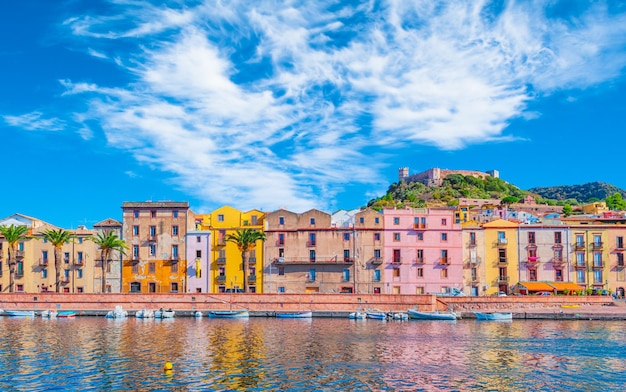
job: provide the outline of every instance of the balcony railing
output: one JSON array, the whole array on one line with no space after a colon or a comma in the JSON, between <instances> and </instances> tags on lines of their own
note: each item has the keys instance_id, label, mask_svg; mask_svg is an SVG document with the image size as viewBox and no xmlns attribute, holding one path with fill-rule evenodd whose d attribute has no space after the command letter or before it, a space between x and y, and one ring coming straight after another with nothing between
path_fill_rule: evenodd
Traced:
<instances>
[{"instance_id":1,"label":"balcony railing","mask_svg":"<svg viewBox=\"0 0 626 392\"><path fill-rule=\"evenodd\" d=\"M585 243L583 242L576 242L574 246L575 250L585 250Z\"/></svg>"},{"instance_id":2,"label":"balcony railing","mask_svg":"<svg viewBox=\"0 0 626 392\"><path fill-rule=\"evenodd\" d=\"M498 282L503 283L508 282L509 280L509 276L499 276L498 278Z\"/></svg>"},{"instance_id":3,"label":"balcony railing","mask_svg":"<svg viewBox=\"0 0 626 392\"><path fill-rule=\"evenodd\" d=\"M157 236L156 235L152 235L148 234L147 237L147 241L153 242L157 240Z\"/></svg>"},{"instance_id":4,"label":"balcony railing","mask_svg":"<svg viewBox=\"0 0 626 392\"><path fill-rule=\"evenodd\" d=\"M440 264L443 265L448 265L449 263L450 262L448 257L441 257L440 260Z\"/></svg>"},{"instance_id":5,"label":"balcony railing","mask_svg":"<svg viewBox=\"0 0 626 392\"><path fill-rule=\"evenodd\" d=\"M49 263L49 259L47 258L40 258L39 261L39 265L42 266L47 266Z\"/></svg>"},{"instance_id":6,"label":"balcony railing","mask_svg":"<svg viewBox=\"0 0 626 392\"><path fill-rule=\"evenodd\" d=\"M475 284L480 282L480 279L476 276L472 276L474 277L470 277L470 282L471 284Z\"/></svg>"},{"instance_id":7,"label":"balcony railing","mask_svg":"<svg viewBox=\"0 0 626 392\"><path fill-rule=\"evenodd\" d=\"M336 256L324 258L322 257L317 257L312 259L307 256L303 257L289 257L291 258L281 257L275 258L273 261L278 264L283 265L306 265L310 264L323 265L339 265L343 266L353 264L353 261L346 261L343 257L339 258ZM353 260L352 258L347 260Z\"/></svg>"},{"instance_id":8,"label":"balcony railing","mask_svg":"<svg viewBox=\"0 0 626 392\"><path fill-rule=\"evenodd\" d=\"M223 238L218 238L217 241L217 246L225 246L226 244L226 240Z\"/></svg>"},{"instance_id":9,"label":"balcony railing","mask_svg":"<svg viewBox=\"0 0 626 392\"><path fill-rule=\"evenodd\" d=\"M217 264L220 265L225 265L226 263L226 258L224 257L221 257L217 258Z\"/></svg>"},{"instance_id":10,"label":"balcony railing","mask_svg":"<svg viewBox=\"0 0 626 392\"><path fill-rule=\"evenodd\" d=\"M527 246L528 249L537 249L537 247L536 243L529 243Z\"/></svg>"},{"instance_id":11,"label":"balcony railing","mask_svg":"<svg viewBox=\"0 0 626 392\"><path fill-rule=\"evenodd\" d=\"M216 277L216 281L219 283L223 283L226 282L226 276L224 275L219 275Z\"/></svg>"},{"instance_id":12,"label":"balcony railing","mask_svg":"<svg viewBox=\"0 0 626 392\"><path fill-rule=\"evenodd\" d=\"M315 247L316 245L316 241L307 241L306 246L309 247Z\"/></svg>"},{"instance_id":13,"label":"balcony railing","mask_svg":"<svg viewBox=\"0 0 626 392\"><path fill-rule=\"evenodd\" d=\"M256 281L256 275L254 274L252 274L247 277L249 283L255 283Z\"/></svg>"},{"instance_id":14,"label":"balcony railing","mask_svg":"<svg viewBox=\"0 0 626 392\"><path fill-rule=\"evenodd\" d=\"M476 241L469 241L468 246L468 247L473 248L475 248L477 245Z\"/></svg>"},{"instance_id":15,"label":"balcony railing","mask_svg":"<svg viewBox=\"0 0 626 392\"><path fill-rule=\"evenodd\" d=\"M382 257L373 257L371 260L371 264L375 265L379 265L382 264L383 260Z\"/></svg>"},{"instance_id":16,"label":"balcony railing","mask_svg":"<svg viewBox=\"0 0 626 392\"><path fill-rule=\"evenodd\" d=\"M498 264L507 264L508 262L507 257L499 257L498 260Z\"/></svg>"},{"instance_id":17,"label":"balcony railing","mask_svg":"<svg viewBox=\"0 0 626 392\"><path fill-rule=\"evenodd\" d=\"M345 257L343 259L344 264L345 263L353 263L354 261L354 259L353 258Z\"/></svg>"},{"instance_id":18,"label":"balcony railing","mask_svg":"<svg viewBox=\"0 0 626 392\"><path fill-rule=\"evenodd\" d=\"M539 262L539 258L536 256L529 256L527 260L527 263L530 264L537 264Z\"/></svg>"},{"instance_id":19,"label":"balcony railing","mask_svg":"<svg viewBox=\"0 0 626 392\"><path fill-rule=\"evenodd\" d=\"M76 259L74 263L74 265L79 266L83 266L84 264L84 259Z\"/></svg>"},{"instance_id":20,"label":"balcony railing","mask_svg":"<svg viewBox=\"0 0 626 392\"><path fill-rule=\"evenodd\" d=\"M427 225L424 223L415 223L414 222L413 227L415 230L420 229L426 229Z\"/></svg>"},{"instance_id":21,"label":"balcony railing","mask_svg":"<svg viewBox=\"0 0 626 392\"><path fill-rule=\"evenodd\" d=\"M592 243L592 249L595 250L601 250L603 247L603 242L601 241L596 241Z\"/></svg>"},{"instance_id":22,"label":"balcony railing","mask_svg":"<svg viewBox=\"0 0 626 392\"><path fill-rule=\"evenodd\" d=\"M257 258L255 257L250 257L248 261L251 264L256 264L257 262Z\"/></svg>"},{"instance_id":23,"label":"balcony railing","mask_svg":"<svg viewBox=\"0 0 626 392\"><path fill-rule=\"evenodd\" d=\"M577 261L574 265L575 268L578 269L585 269L586 267L586 263L584 262Z\"/></svg>"},{"instance_id":24,"label":"balcony railing","mask_svg":"<svg viewBox=\"0 0 626 392\"><path fill-rule=\"evenodd\" d=\"M392 258L391 264L394 265L398 265L402 264L402 259L398 258L394 258L393 260Z\"/></svg>"},{"instance_id":25,"label":"balcony railing","mask_svg":"<svg viewBox=\"0 0 626 392\"><path fill-rule=\"evenodd\" d=\"M498 246L503 247L501 246L506 246L508 242L509 241L505 238L498 238L497 243Z\"/></svg>"},{"instance_id":26,"label":"balcony railing","mask_svg":"<svg viewBox=\"0 0 626 392\"><path fill-rule=\"evenodd\" d=\"M593 269L603 269L604 267L604 262L602 261L594 261L593 265Z\"/></svg>"},{"instance_id":27,"label":"balcony railing","mask_svg":"<svg viewBox=\"0 0 626 392\"><path fill-rule=\"evenodd\" d=\"M283 240L277 240L276 242L276 246L283 246L285 245L285 241Z\"/></svg>"},{"instance_id":28,"label":"balcony railing","mask_svg":"<svg viewBox=\"0 0 626 392\"><path fill-rule=\"evenodd\" d=\"M16 250L15 257L18 258L24 258L24 251L22 250L18 250L17 252Z\"/></svg>"},{"instance_id":29,"label":"balcony railing","mask_svg":"<svg viewBox=\"0 0 626 392\"><path fill-rule=\"evenodd\" d=\"M552 261L553 261L553 264L561 264L565 263L565 261L563 257L561 256L559 257L554 257Z\"/></svg>"},{"instance_id":30,"label":"balcony railing","mask_svg":"<svg viewBox=\"0 0 626 392\"><path fill-rule=\"evenodd\" d=\"M553 246L554 249L562 249L563 247L562 243L554 243Z\"/></svg>"},{"instance_id":31,"label":"balcony railing","mask_svg":"<svg viewBox=\"0 0 626 392\"><path fill-rule=\"evenodd\" d=\"M479 258L481 257L471 257L470 256L469 261L470 266L475 266L479 264L481 259Z\"/></svg>"},{"instance_id":32,"label":"balcony railing","mask_svg":"<svg viewBox=\"0 0 626 392\"><path fill-rule=\"evenodd\" d=\"M419 257L415 259L415 264L424 264L424 259L423 257Z\"/></svg>"}]
</instances>

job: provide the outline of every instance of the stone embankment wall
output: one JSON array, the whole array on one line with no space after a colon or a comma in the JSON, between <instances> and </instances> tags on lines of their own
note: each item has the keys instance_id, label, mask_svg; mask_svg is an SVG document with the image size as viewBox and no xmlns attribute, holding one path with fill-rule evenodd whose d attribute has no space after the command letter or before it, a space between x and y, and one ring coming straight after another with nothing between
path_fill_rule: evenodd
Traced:
<instances>
[{"instance_id":1,"label":"stone embankment wall","mask_svg":"<svg viewBox=\"0 0 626 392\"><path fill-rule=\"evenodd\" d=\"M179 311L194 311L221 310L233 308L243 308L260 312L310 310L317 312L352 312L360 308L365 309L369 308L392 312L404 311L415 306L423 311L444 310L452 309L456 311L511 310L556 308L565 305L601 305L613 302L610 297L598 296L578 297L574 296L540 297L535 296L509 297L442 297L431 295L385 295L337 294L70 294L42 293L36 294L15 293L11 294L0 294L0 309L39 310L51 309L100 312L111 310L120 305L126 310L169 308Z\"/></svg>"}]
</instances>

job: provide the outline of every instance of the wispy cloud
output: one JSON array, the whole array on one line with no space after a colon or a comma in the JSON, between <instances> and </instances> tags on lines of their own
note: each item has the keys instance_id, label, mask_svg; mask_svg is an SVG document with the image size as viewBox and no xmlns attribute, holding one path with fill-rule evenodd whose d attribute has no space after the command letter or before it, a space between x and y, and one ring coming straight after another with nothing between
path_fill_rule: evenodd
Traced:
<instances>
[{"instance_id":1,"label":"wispy cloud","mask_svg":"<svg viewBox=\"0 0 626 392\"><path fill-rule=\"evenodd\" d=\"M11 115L6 115L2 116L4 120L8 125L31 131L59 131L64 129L66 125L65 121L58 118L50 117L46 119L44 114L40 112L33 112L17 116Z\"/></svg>"},{"instance_id":2,"label":"wispy cloud","mask_svg":"<svg viewBox=\"0 0 626 392\"><path fill-rule=\"evenodd\" d=\"M601 1L567 13L558 11L556 1L491 2L487 1L373 1L355 5L327 0L299 4L289 1L197 1L184 6L153 5L146 1L115 0L106 16L84 15L65 21L74 35L87 40L88 52L96 58L114 59L122 71L134 76L131 84L105 88L80 81L64 81L65 95L88 94L90 98L89 118L98 119L110 145L130 152L140 161L172 174L181 188L209 204L233 203L243 208L275 208L285 205L296 211L321 206L352 181L380 186L381 157L395 148L426 144L453 151L478 142L519 140L503 132L512 118L535 118L538 114L525 111L529 101L561 89L586 88L621 75L626 60L623 49L626 39L626 14L613 14ZM109 50L111 40L120 40L136 49L123 55Z\"/></svg>"}]
</instances>

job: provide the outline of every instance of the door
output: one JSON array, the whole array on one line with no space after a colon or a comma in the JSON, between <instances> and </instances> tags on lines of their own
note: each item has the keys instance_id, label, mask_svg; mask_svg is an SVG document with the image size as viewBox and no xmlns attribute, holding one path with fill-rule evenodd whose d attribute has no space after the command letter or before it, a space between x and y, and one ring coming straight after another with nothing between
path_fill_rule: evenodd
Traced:
<instances>
[{"instance_id":1,"label":"door","mask_svg":"<svg viewBox=\"0 0 626 392\"><path fill-rule=\"evenodd\" d=\"M478 296L478 287L476 286L472 286L471 289L471 296Z\"/></svg>"}]
</instances>

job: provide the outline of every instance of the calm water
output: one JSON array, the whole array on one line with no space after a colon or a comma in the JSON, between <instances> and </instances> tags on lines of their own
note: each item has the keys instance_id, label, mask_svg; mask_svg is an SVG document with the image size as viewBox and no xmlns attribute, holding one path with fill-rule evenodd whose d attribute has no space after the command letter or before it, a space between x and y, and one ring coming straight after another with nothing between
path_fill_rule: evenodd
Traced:
<instances>
[{"instance_id":1,"label":"calm water","mask_svg":"<svg viewBox=\"0 0 626 392\"><path fill-rule=\"evenodd\" d=\"M515 321L507 323L463 320L457 322L403 321L384 322L373 320L319 319L308 320L252 318L248 320L199 319L183 318L171 320L111 320L87 317L72 320L20 319L1 317L0 322L0 390L320 390L543 390L596 391L621 390L626 383L626 335L624 322L577 321ZM174 371L169 374L162 372L165 361L173 362Z\"/></svg>"}]
</instances>

